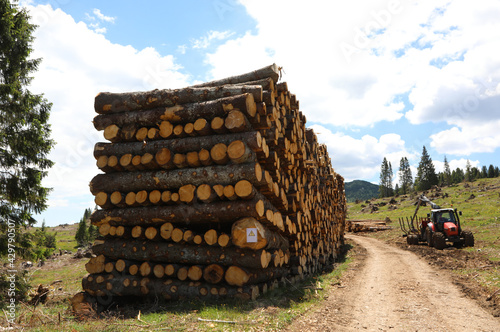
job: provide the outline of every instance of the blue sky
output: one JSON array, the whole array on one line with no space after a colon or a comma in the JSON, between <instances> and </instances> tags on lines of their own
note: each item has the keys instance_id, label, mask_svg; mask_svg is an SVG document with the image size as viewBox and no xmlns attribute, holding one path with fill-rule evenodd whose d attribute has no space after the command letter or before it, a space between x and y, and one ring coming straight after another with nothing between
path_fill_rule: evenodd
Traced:
<instances>
[{"instance_id":1,"label":"blue sky","mask_svg":"<svg viewBox=\"0 0 500 332\"><path fill-rule=\"evenodd\" d=\"M407 156L415 174L424 144L440 172L445 154L452 169L465 166L468 159L473 166L500 165L500 96L500 0L485 0L478 3L467 1L360 1L344 3L322 0L300 1L270 0L104 1L84 1L66 0L20 1L31 13L33 23L37 24L34 56L44 58L30 90L43 94L54 104L51 117L53 137L58 143L51 155L56 164L45 180L44 185L54 188L49 200L50 208L37 218L49 225L78 222L85 208L95 206L87 185L98 172L92 155L93 145L104 138L92 126L94 96L101 91L119 92L183 87L199 82L246 72L273 63L283 67L290 91L296 94L310 127L314 128L320 141L327 144L334 169L348 181L362 179L378 183L381 162L386 156L397 172L400 158Z\"/></svg>"}]
</instances>

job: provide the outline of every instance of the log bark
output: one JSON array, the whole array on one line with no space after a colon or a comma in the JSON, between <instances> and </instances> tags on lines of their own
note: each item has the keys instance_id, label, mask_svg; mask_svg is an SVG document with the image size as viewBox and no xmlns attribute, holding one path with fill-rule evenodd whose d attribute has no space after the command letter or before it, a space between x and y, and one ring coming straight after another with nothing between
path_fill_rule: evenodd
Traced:
<instances>
[{"instance_id":1,"label":"log bark","mask_svg":"<svg viewBox=\"0 0 500 332\"><path fill-rule=\"evenodd\" d=\"M107 258L116 259L126 259L140 261L148 261L152 262L197 265L200 264L219 264L227 266L236 265L252 268L266 268L271 261L270 255L264 250L252 250L236 248L227 248L189 245L173 243L156 242L132 240L111 239L101 243L95 244L92 248L95 255L106 255Z\"/></svg>"},{"instance_id":2,"label":"log bark","mask_svg":"<svg viewBox=\"0 0 500 332\"><path fill-rule=\"evenodd\" d=\"M154 297L161 296L167 300L177 300L185 298L215 299L228 298L236 298L244 300L255 300L259 294L259 287L256 285L246 285L242 287L236 287L224 285L215 285L203 282L183 281L172 279L160 279L108 274L94 274L83 278L82 283L83 289L91 295L104 297L115 296L137 296L141 297L145 296Z\"/></svg>"},{"instance_id":3,"label":"log bark","mask_svg":"<svg viewBox=\"0 0 500 332\"><path fill-rule=\"evenodd\" d=\"M118 93L102 92L95 97L94 107L96 112L100 114L120 113L140 110L145 111L151 109L162 107L172 107L187 104L199 104L223 98L249 93L258 102L262 102L262 86L248 86L231 86L219 87L199 88L193 87L174 90L155 90L143 92ZM128 123L133 123L133 120Z\"/></svg>"},{"instance_id":4,"label":"log bark","mask_svg":"<svg viewBox=\"0 0 500 332\"><path fill-rule=\"evenodd\" d=\"M270 78L265 78L253 81L244 82L240 83L232 84L235 85L258 85L262 86L263 90L275 90L275 82L277 81L273 81L273 79L269 77Z\"/></svg>"},{"instance_id":5,"label":"log bark","mask_svg":"<svg viewBox=\"0 0 500 332\"><path fill-rule=\"evenodd\" d=\"M257 163L250 163L248 164L236 164L185 169L181 170L149 171L99 174L93 178L90 184L90 191L95 195L100 192L109 192L118 191L123 192L132 191L136 192L142 190L163 190L179 188L187 183L197 186L204 184L226 184L235 183L241 180L247 180L256 186L263 186L263 174L261 166Z\"/></svg>"},{"instance_id":6,"label":"log bark","mask_svg":"<svg viewBox=\"0 0 500 332\"><path fill-rule=\"evenodd\" d=\"M289 240L277 232L272 231L254 218L248 217L247 218L243 218L235 222L232 226L231 234L232 242L235 246L242 248L247 248L255 250L262 249L270 249L272 248L281 249L285 251L289 248ZM256 229L256 242L249 242L247 238L255 239L255 237L249 237L247 233L247 229Z\"/></svg>"},{"instance_id":7,"label":"log bark","mask_svg":"<svg viewBox=\"0 0 500 332\"><path fill-rule=\"evenodd\" d=\"M259 219L265 218L265 212L264 203L260 198L251 200L226 202L214 202L210 204L179 205L124 208L119 208L107 210L96 210L91 216L91 220L93 224L99 226L104 223L127 226L142 225L156 225L168 222L180 224L192 224L219 222L232 222L237 219L250 216Z\"/></svg>"},{"instance_id":8,"label":"log bark","mask_svg":"<svg viewBox=\"0 0 500 332\"><path fill-rule=\"evenodd\" d=\"M106 114L99 114L94 119L94 127L98 130L104 130L105 138L109 141L126 139L120 128L131 124L144 127L155 127L163 121L168 121L173 124L194 122L199 118L204 118L211 119L218 116L223 118L231 111L236 109L253 118L257 112L254 95L249 93L228 97L205 102L154 108L146 110L139 110L130 112ZM262 87L254 87L257 92L262 93ZM158 129L158 136L160 134Z\"/></svg>"},{"instance_id":9,"label":"log bark","mask_svg":"<svg viewBox=\"0 0 500 332\"><path fill-rule=\"evenodd\" d=\"M202 87L213 87L228 84L240 84L245 82L249 82L263 79L267 78L271 78L275 82L277 82L280 76L280 72L279 67L275 64L270 65L254 71L239 75L233 76L226 78L212 81L192 86L197 88Z\"/></svg>"},{"instance_id":10,"label":"log bark","mask_svg":"<svg viewBox=\"0 0 500 332\"><path fill-rule=\"evenodd\" d=\"M201 137L191 137L175 140L162 140L146 142L108 143L96 143L94 150L94 157L97 159L102 156L121 156L129 153L135 156L147 153L155 154L164 149L168 149L171 154L180 153L186 153L194 151L199 151L203 149L210 150L215 144L222 143L228 145L237 140L245 142L249 148L255 151L262 151L262 137L259 131L250 131L252 132L226 134L224 135L216 135ZM107 166L107 160L103 167Z\"/></svg>"}]
</instances>

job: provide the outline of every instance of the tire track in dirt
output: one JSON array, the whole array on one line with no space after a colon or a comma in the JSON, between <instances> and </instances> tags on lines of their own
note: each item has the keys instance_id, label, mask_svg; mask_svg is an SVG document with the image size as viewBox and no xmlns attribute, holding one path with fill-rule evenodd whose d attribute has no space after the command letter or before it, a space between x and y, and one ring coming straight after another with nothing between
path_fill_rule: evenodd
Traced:
<instances>
[{"instance_id":1,"label":"tire track in dirt","mask_svg":"<svg viewBox=\"0 0 500 332\"><path fill-rule=\"evenodd\" d=\"M356 261L343 278L342 288L333 289L327 300L316 311L309 313L298 319L290 326L289 331L356 331L360 330L371 331L500 331L500 319L494 317L472 300L466 297L453 283L449 275L444 271L434 269L415 254L388 245L373 238L351 235L346 235L347 239L356 245Z\"/></svg>"}]
</instances>

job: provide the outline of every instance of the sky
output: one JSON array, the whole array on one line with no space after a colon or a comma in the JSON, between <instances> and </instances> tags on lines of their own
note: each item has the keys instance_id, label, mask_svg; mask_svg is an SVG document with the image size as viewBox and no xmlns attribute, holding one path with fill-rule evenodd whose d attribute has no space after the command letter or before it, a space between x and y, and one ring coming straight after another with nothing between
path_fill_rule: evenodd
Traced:
<instances>
[{"instance_id":1,"label":"sky","mask_svg":"<svg viewBox=\"0 0 500 332\"><path fill-rule=\"evenodd\" d=\"M307 127L314 128L320 142L327 145L334 169L348 181L360 179L378 184L383 157L392 163L395 185L401 157L408 157L414 177L425 145L438 172L442 170L445 155L452 170L469 164L478 167L500 164L500 19L500 0L408 1L367 0L349 1L308 0L226 0L144 1L116 0L98 1L53 0L45 1L25 0L20 3L29 10L33 23L39 26L35 33L33 58L44 58L30 87L31 92L42 93L53 105L51 114L52 136L57 144L49 156L56 163L42 183L53 189L49 198L49 209L34 218L49 225L78 222L86 208L95 206L87 184L98 172L92 152L94 144L105 139L92 126L94 97L101 91L121 92L183 87L206 81L244 73L274 63L283 68L283 79L300 102L300 109L307 119Z\"/></svg>"}]
</instances>

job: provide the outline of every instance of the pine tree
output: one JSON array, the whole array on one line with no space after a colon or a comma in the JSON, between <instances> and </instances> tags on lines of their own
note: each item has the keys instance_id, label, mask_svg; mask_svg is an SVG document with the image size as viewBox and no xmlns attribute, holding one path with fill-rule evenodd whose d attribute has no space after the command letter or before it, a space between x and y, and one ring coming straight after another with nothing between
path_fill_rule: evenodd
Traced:
<instances>
[{"instance_id":1,"label":"pine tree","mask_svg":"<svg viewBox=\"0 0 500 332\"><path fill-rule=\"evenodd\" d=\"M488 168L484 165L483 164L481 171L481 178L487 178L488 176Z\"/></svg>"},{"instance_id":2,"label":"pine tree","mask_svg":"<svg viewBox=\"0 0 500 332\"><path fill-rule=\"evenodd\" d=\"M98 231L98 227L91 224L90 224L87 231L88 235L88 242L90 243L94 241L98 236L99 235Z\"/></svg>"},{"instance_id":3,"label":"pine tree","mask_svg":"<svg viewBox=\"0 0 500 332\"><path fill-rule=\"evenodd\" d=\"M393 175L392 170L392 166L390 162L388 162L385 156L381 165L380 180L379 189L380 197L388 197L393 195L392 180Z\"/></svg>"},{"instance_id":4,"label":"pine tree","mask_svg":"<svg viewBox=\"0 0 500 332\"><path fill-rule=\"evenodd\" d=\"M76 239L78 246L85 246L88 244L89 240L88 231L86 221L84 218L81 218L77 231L75 235L75 239Z\"/></svg>"},{"instance_id":5,"label":"pine tree","mask_svg":"<svg viewBox=\"0 0 500 332\"><path fill-rule=\"evenodd\" d=\"M464 173L462 169L458 167L457 168L457 169L452 172L452 183L454 183L454 184L462 182L464 179Z\"/></svg>"},{"instance_id":6,"label":"pine tree","mask_svg":"<svg viewBox=\"0 0 500 332\"><path fill-rule=\"evenodd\" d=\"M400 190L401 194L406 194L410 193L413 183L413 178L411 170L408 159L404 156L400 161L399 175L400 181Z\"/></svg>"},{"instance_id":7,"label":"pine tree","mask_svg":"<svg viewBox=\"0 0 500 332\"><path fill-rule=\"evenodd\" d=\"M465 174L464 179L465 182L470 182L472 179L471 165L469 160L467 158Z\"/></svg>"},{"instance_id":8,"label":"pine tree","mask_svg":"<svg viewBox=\"0 0 500 332\"><path fill-rule=\"evenodd\" d=\"M47 174L47 170L54 164L47 157L54 144L50 137L49 114L52 105L44 99L42 95L34 95L27 88L32 79L31 74L36 71L41 59L31 59L33 35L36 26L29 23L29 15L25 9L19 9L15 3L11 4L8 0L0 0L0 221L0 225L8 220L18 225L32 225L36 222L31 214L42 212L47 206L47 197L50 190L42 186L41 181Z\"/></svg>"},{"instance_id":9,"label":"pine tree","mask_svg":"<svg viewBox=\"0 0 500 332\"><path fill-rule=\"evenodd\" d=\"M493 165L491 163L488 168L488 170L487 177L490 178L494 178L495 176L495 169Z\"/></svg>"},{"instance_id":10,"label":"pine tree","mask_svg":"<svg viewBox=\"0 0 500 332\"><path fill-rule=\"evenodd\" d=\"M415 186L417 190L422 191L430 189L434 185L438 185L438 178L431 158L427 152L427 151L424 145L421 158L417 171L417 176L415 182Z\"/></svg>"},{"instance_id":11,"label":"pine tree","mask_svg":"<svg viewBox=\"0 0 500 332\"><path fill-rule=\"evenodd\" d=\"M445 155L444 159L444 163L443 180L443 184L447 186L451 184L451 172L449 164L447 160L447 158Z\"/></svg>"}]
</instances>

